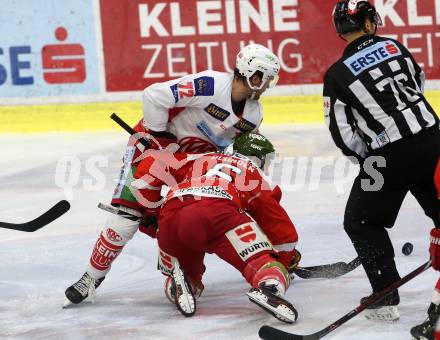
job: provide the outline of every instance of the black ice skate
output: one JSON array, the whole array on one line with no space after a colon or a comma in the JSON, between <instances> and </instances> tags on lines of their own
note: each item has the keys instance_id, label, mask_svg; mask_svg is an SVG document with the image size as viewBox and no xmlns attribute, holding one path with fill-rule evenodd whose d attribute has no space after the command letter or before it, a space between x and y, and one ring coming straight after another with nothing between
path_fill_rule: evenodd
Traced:
<instances>
[{"instance_id":1,"label":"black ice skate","mask_svg":"<svg viewBox=\"0 0 440 340\"><path fill-rule=\"evenodd\" d=\"M429 317L422 323L412 328L411 328L410 332L414 339L419 340L434 340L434 337L436 324L440 314L440 306L433 303L432 302L427 312Z\"/></svg>"},{"instance_id":2,"label":"black ice skate","mask_svg":"<svg viewBox=\"0 0 440 340\"><path fill-rule=\"evenodd\" d=\"M249 292L245 293L248 295L250 301L256 304L263 309L271 314L276 318L281 321L288 323L293 323L297 320L298 314L296 309L287 301L281 297L277 295L278 291L275 285L266 285L262 283L259 288L252 288Z\"/></svg>"},{"instance_id":3,"label":"black ice skate","mask_svg":"<svg viewBox=\"0 0 440 340\"><path fill-rule=\"evenodd\" d=\"M190 284L180 267L177 261L174 263L174 267L171 280L170 295L172 297L174 297L174 302L179 310L184 316L189 317L194 315L196 310L196 301Z\"/></svg>"},{"instance_id":4,"label":"black ice skate","mask_svg":"<svg viewBox=\"0 0 440 340\"><path fill-rule=\"evenodd\" d=\"M78 304L85 300L88 296L93 301L96 294L95 291L98 288L105 278L105 277L99 279L95 279L90 276L86 271L81 278L75 283L71 286L66 289L65 294L66 298L63 308L67 307L71 304Z\"/></svg>"},{"instance_id":5,"label":"black ice skate","mask_svg":"<svg viewBox=\"0 0 440 340\"><path fill-rule=\"evenodd\" d=\"M400 315L397 306L400 302L400 298L397 289L380 301L368 307L364 312L367 319L374 320L393 321L397 321L400 317ZM362 297L360 301L362 305L370 299L372 295L366 297Z\"/></svg>"}]
</instances>

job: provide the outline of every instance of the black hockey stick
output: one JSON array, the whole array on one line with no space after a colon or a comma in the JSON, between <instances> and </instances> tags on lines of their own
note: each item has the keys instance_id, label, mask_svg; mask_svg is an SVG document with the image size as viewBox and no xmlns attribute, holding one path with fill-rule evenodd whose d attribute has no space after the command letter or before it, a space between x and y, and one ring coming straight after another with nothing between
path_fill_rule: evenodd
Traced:
<instances>
[{"instance_id":1,"label":"black hockey stick","mask_svg":"<svg viewBox=\"0 0 440 340\"><path fill-rule=\"evenodd\" d=\"M132 136L136 134L137 132L132 128L115 113L112 113L110 117L113 120ZM147 140L143 138L138 138L139 142L149 149L150 146L150 142Z\"/></svg>"},{"instance_id":2,"label":"black hockey stick","mask_svg":"<svg viewBox=\"0 0 440 340\"><path fill-rule=\"evenodd\" d=\"M344 275L358 267L361 263L359 257L357 257L348 263L344 262L338 262L330 264L321 265L305 267L298 267L293 271L297 276L304 279L321 278L335 278Z\"/></svg>"},{"instance_id":3,"label":"black hockey stick","mask_svg":"<svg viewBox=\"0 0 440 340\"><path fill-rule=\"evenodd\" d=\"M4 228L9 229L26 232L33 232L43 227L52 222L61 216L69 210L70 206L69 202L65 200L62 200L57 203L51 208L40 216L28 222L20 223L16 223L0 222L0 228Z\"/></svg>"},{"instance_id":4,"label":"black hockey stick","mask_svg":"<svg viewBox=\"0 0 440 340\"><path fill-rule=\"evenodd\" d=\"M380 292L373 295L362 304L362 303L339 319L328 326L319 331L309 335L298 335L290 333L265 325L260 328L259 333L260 338L266 340L316 340L320 339L357 315L370 306L380 301L393 291L409 281L423 272L431 266L431 259L429 261L423 264L399 280L395 282Z\"/></svg>"}]
</instances>

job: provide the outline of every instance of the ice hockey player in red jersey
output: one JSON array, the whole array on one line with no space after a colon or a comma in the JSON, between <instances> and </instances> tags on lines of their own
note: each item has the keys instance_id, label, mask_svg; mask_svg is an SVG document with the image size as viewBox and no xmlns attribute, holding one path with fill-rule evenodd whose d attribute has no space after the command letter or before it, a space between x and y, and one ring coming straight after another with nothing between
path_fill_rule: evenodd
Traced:
<instances>
[{"instance_id":1,"label":"ice hockey player in red jersey","mask_svg":"<svg viewBox=\"0 0 440 340\"><path fill-rule=\"evenodd\" d=\"M298 253L295 249L298 236L294 226L284 209L280 205L259 167L264 168L268 154L275 152L272 144L263 136L257 133L246 133L236 138L232 146L223 153L213 153L194 155L182 153L178 154L169 154L159 151L152 151L140 164L135 174L136 181L132 185L140 190L136 195L142 196L141 202L150 209L162 205L158 219L159 229L157 236L160 250L159 266L163 273L171 276L167 281L167 297L174 301L184 315L192 315L195 311L195 297L199 296L203 290L202 277L205 270L204 261L204 253L214 253L240 271L252 288L247 294L252 301L284 322L294 322L298 314L292 305L282 298L290 283L289 269L293 270L299 259ZM163 202L160 195L160 188L166 184L170 189ZM179 274L181 268L186 280ZM185 292L190 297L181 297Z\"/></svg>"},{"instance_id":2,"label":"ice hockey player in red jersey","mask_svg":"<svg viewBox=\"0 0 440 340\"><path fill-rule=\"evenodd\" d=\"M158 148L177 142L181 150L187 152L203 152L221 150L231 143L236 136L249 131L257 131L263 119L263 110L258 100L267 88L275 85L280 67L278 57L265 47L257 44L252 44L245 47L238 53L234 73L206 71L162 83L153 84L143 91L144 118L136 125L135 130L149 139L153 147ZM139 226L139 222L129 220L117 215L108 218L102 231L96 242L85 272L81 278L66 290L66 306L70 303L79 303L89 296L93 296L95 289L102 283L112 264L139 228L142 232L148 230L148 226ZM119 177L119 181L110 204L126 209L131 213L143 213L143 209L132 195L129 187L138 164L136 160L145 152L145 147L137 141L130 140L123 158L124 163Z\"/></svg>"},{"instance_id":3,"label":"ice hockey player in red jersey","mask_svg":"<svg viewBox=\"0 0 440 340\"><path fill-rule=\"evenodd\" d=\"M421 340L434 340L434 331L440 315L440 278L436 284L432 297L430 305L427 312L428 316L424 322L412 328L411 333L414 339ZM433 268L440 271L440 230L435 228L431 229L431 237L430 252ZM438 194L439 210L440 215L440 158L435 173L435 182ZM438 328L435 335L435 339L440 340L440 327L436 327Z\"/></svg>"}]
</instances>

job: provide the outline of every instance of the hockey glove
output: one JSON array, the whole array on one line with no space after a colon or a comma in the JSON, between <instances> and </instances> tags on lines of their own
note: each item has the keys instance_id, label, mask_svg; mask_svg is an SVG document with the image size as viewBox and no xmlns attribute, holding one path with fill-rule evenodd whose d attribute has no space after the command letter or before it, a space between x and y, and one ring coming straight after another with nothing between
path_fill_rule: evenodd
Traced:
<instances>
[{"instance_id":1,"label":"hockey glove","mask_svg":"<svg viewBox=\"0 0 440 340\"><path fill-rule=\"evenodd\" d=\"M289 273L293 273L296 268L298 265L301 259L301 253L295 249L291 250L293 251L279 251L277 254L278 258L277 260L285 266Z\"/></svg>"},{"instance_id":2,"label":"hockey glove","mask_svg":"<svg viewBox=\"0 0 440 340\"><path fill-rule=\"evenodd\" d=\"M156 238L157 231L158 229L157 220L156 216L149 216L145 217L140 221L139 230L140 231L144 233L153 238Z\"/></svg>"},{"instance_id":3,"label":"hockey glove","mask_svg":"<svg viewBox=\"0 0 440 340\"><path fill-rule=\"evenodd\" d=\"M432 266L435 270L440 271L440 229L434 228L431 230L430 237L430 246L429 250L432 262Z\"/></svg>"},{"instance_id":4,"label":"hockey glove","mask_svg":"<svg viewBox=\"0 0 440 340\"><path fill-rule=\"evenodd\" d=\"M153 238L156 238L157 231L158 229L158 225L157 218L159 214L159 208L144 208L142 220L141 218L139 226L139 231L140 231L148 235Z\"/></svg>"}]
</instances>

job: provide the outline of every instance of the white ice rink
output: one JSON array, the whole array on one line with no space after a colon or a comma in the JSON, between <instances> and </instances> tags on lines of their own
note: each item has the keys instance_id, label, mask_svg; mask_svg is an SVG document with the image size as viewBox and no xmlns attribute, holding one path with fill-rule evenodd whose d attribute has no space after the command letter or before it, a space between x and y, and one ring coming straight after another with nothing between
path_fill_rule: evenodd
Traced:
<instances>
[{"instance_id":1,"label":"white ice rink","mask_svg":"<svg viewBox=\"0 0 440 340\"><path fill-rule=\"evenodd\" d=\"M67 198L72 204L71 210L55 222L32 234L0 229L0 339L258 339L257 331L263 323L300 334L312 333L328 325L358 305L360 298L371 292L362 267L338 279L305 280L296 278L286 296L297 308L300 317L295 325L284 325L248 301L245 293L249 286L234 269L213 256L206 257L207 272L204 278L205 289L194 318L185 318L166 299L163 293L163 277L156 269L156 242L138 232L115 262L113 268L100 288L95 304L87 303L63 311L64 290L83 274L94 243L107 214L96 207L99 202L109 202L114 187L127 137L124 132L84 133L0 135L0 221L21 222L34 218L59 200ZM350 183L344 184L345 192L336 189L333 178L333 166L325 167L319 182L310 179L312 164L326 159L311 157L336 157L327 159L337 161L340 155L323 125L268 127L261 131L272 140L282 157L306 157L307 170L305 182L291 183L290 191L284 192L282 203L295 223L300 237L298 248L303 254L302 266L352 260L356 253L342 227L343 211L350 187ZM342 340L376 339L399 340L410 339L409 328L424 320L434 284L438 276L432 269L409 282L401 290L400 321L392 323L370 321L359 315L325 338ZM398 268L402 276L428 260L428 237L432 224L412 197L407 197L396 224L390 233L395 247ZM414 243L414 253L408 257L401 254L401 247L406 241ZM56 167L63 156L72 165L68 168ZM282 177L274 176L274 183Z\"/></svg>"}]
</instances>

